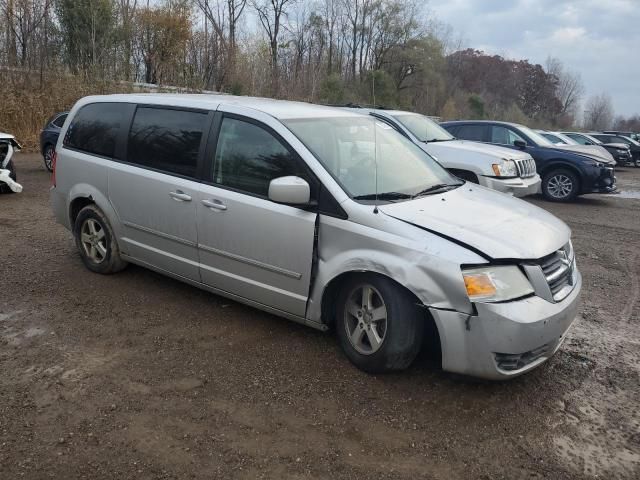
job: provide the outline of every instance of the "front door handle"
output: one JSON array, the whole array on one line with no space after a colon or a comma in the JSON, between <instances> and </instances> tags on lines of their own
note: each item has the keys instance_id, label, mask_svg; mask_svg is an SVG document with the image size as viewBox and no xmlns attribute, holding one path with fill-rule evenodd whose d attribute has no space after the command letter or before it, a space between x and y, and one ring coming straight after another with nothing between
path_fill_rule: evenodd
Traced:
<instances>
[{"instance_id":1,"label":"front door handle","mask_svg":"<svg viewBox=\"0 0 640 480\"><path fill-rule=\"evenodd\" d=\"M227 210L227 206L222 203L221 201L217 200L202 200L202 204L207 207L211 209L222 211L223 211Z\"/></svg>"},{"instance_id":2,"label":"front door handle","mask_svg":"<svg viewBox=\"0 0 640 480\"><path fill-rule=\"evenodd\" d=\"M184 202L190 202L193 198L189 195L180 190L176 190L169 193L169 196L173 198L174 200Z\"/></svg>"}]
</instances>

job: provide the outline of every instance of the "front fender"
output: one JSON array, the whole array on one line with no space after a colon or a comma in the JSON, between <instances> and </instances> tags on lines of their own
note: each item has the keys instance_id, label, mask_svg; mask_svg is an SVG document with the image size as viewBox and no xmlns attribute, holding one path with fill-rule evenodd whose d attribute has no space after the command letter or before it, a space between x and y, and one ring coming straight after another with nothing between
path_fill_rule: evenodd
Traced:
<instances>
[{"instance_id":1,"label":"front fender","mask_svg":"<svg viewBox=\"0 0 640 480\"><path fill-rule=\"evenodd\" d=\"M398 233L389 233L348 221L323 217L321 221L317 251L317 267L307 310L307 318L311 321L322 322L322 301L330 283L345 273L371 272L386 276L405 287L426 306L472 313L473 309L465 291L460 265L485 263L485 259L461 246L436 235L407 224L398 224ZM414 238L407 238L407 233Z\"/></svg>"}]
</instances>

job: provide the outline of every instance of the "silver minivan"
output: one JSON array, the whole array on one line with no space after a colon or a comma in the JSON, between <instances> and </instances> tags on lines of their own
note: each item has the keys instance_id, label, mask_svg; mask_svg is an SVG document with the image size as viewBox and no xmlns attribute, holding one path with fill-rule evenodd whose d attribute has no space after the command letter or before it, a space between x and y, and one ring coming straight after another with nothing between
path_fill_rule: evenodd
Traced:
<instances>
[{"instance_id":1,"label":"silver minivan","mask_svg":"<svg viewBox=\"0 0 640 480\"><path fill-rule=\"evenodd\" d=\"M111 275L131 262L321 330L334 329L345 354L356 366L370 373L408 368L423 345L433 345L441 354L443 370L493 379L510 378L535 368L556 353L576 315L581 282L567 226L554 216L523 201L453 177L423 151L381 120L354 112L302 103L233 96L152 94L85 97L75 105L65 123L58 142L50 201L57 220L72 231L83 262L91 271Z\"/></svg>"}]
</instances>

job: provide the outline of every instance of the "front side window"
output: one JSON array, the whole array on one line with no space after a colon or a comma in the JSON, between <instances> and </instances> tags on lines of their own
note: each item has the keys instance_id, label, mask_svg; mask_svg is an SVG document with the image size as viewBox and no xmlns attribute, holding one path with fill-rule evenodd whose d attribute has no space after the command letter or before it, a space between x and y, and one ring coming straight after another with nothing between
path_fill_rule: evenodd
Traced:
<instances>
[{"instance_id":1,"label":"front side window","mask_svg":"<svg viewBox=\"0 0 640 480\"><path fill-rule=\"evenodd\" d=\"M512 130L503 126L492 126L491 128L492 136L491 143L501 144L506 145L514 145L514 142L518 140L526 142L522 137Z\"/></svg>"},{"instance_id":2,"label":"front side window","mask_svg":"<svg viewBox=\"0 0 640 480\"><path fill-rule=\"evenodd\" d=\"M202 136L207 124L207 114L199 112L147 107L138 107L136 112L129 136L127 154L127 161L134 164L170 173L188 177L195 177L197 172L197 164Z\"/></svg>"},{"instance_id":3,"label":"front side window","mask_svg":"<svg viewBox=\"0 0 640 480\"><path fill-rule=\"evenodd\" d=\"M267 197L271 180L286 176L299 176L311 183L309 176L300 161L277 138L264 128L246 121L225 117L221 125L213 168L213 179L216 184L251 194Z\"/></svg>"},{"instance_id":4,"label":"front side window","mask_svg":"<svg viewBox=\"0 0 640 480\"><path fill-rule=\"evenodd\" d=\"M373 118L361 117L337 117L335 118L308 118L285 120L285 124L307 147L352 198L366 200L371 200L377 197L384 200L397 200L406 199L429 189L444 186L455 186L459 184L447 171L422 150L387 124Z\"/></svg>"},{"instance_id":5,"label":"front side window","mask_svg":"<svg viewBox=\"0 0 640 480\"><path fill-rule=\"evenodd\" d=\"M65 135L63 142L64 147L82 151L88 153L108 157L114 157L116 141L122 122L126 117L126 105L118 103L96 103L83 106L74 117Z\"/></svg>"},{"instance_id":6,"label":"front side window","mask_svg":"<svg viewBox=\"0 0 640 480\"><path fill-rule=\"evenodd\" d=\"M426 142L433 142L453 140L453 136L434 121L424 115L408 113L404 114L393 114L392 116L416 137L419 141Z\"/></svg>"}]
</instances>

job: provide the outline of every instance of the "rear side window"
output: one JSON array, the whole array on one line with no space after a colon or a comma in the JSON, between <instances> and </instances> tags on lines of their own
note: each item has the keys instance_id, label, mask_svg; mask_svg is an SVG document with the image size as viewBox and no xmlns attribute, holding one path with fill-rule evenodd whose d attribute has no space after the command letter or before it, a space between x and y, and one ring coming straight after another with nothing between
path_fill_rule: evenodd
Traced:
<instances>
[{"instance_id":1,"label":"rear side window","mask_svg":"<svg viewBox=\"0 0 640 480\"><path fill-rule=\"evenodd\" d=\"M128 141L127 161L134 164L188 177L196 177L198 156L203 133L207 123L207 114L199 112L147 107L139 107L136 111Z\"/></svg>"},{"instance_id":2,"label":"rear side window","mask_svg":"<svg viewBox=\"0 0 640 480\"><path fill-rule=\"evenodd\" d=\"M267 197L269 186L271 180L285 176L299 176L309 181L304 169L300 162L294 156L279 140L266 130L254 124L231 118L224 118L221 127L215 156L213 177L215 183L248 193Z\"/></svg>"},{"instance_id":3,"label":"rear side window","mask_svg":"<svg viewBox=\"0 0 640 480\"><path fill-rule=\"evenodd\" d=\"M106 157L113 157L117 138L122 123L126 118L126 105L117 103L96 103L83 106L74 117L65 135L63 142L64 147Z\"/></svg>"},{"instance_id":4,"label":"rear side window","mask_svg":"<svg viewBox=\"0 0 640 480\"><path fill-rule=\"evenodd\" d=\"M51 123L56 126L61 128L63 125L68 115L66 114L64 114L59 116Z\"/></svg>"},{"instance_id":5,"label":"rear side window","mask_svg":"<svg viewBox=\"0 0 640 480\"><path fill-rule=\"evenodd\" d=\"M482 142L486 141L486 133L487 127L484 125L464 125L459 127L456 133L456 137L463 139Z\"/></svg>"}]
</instances>

